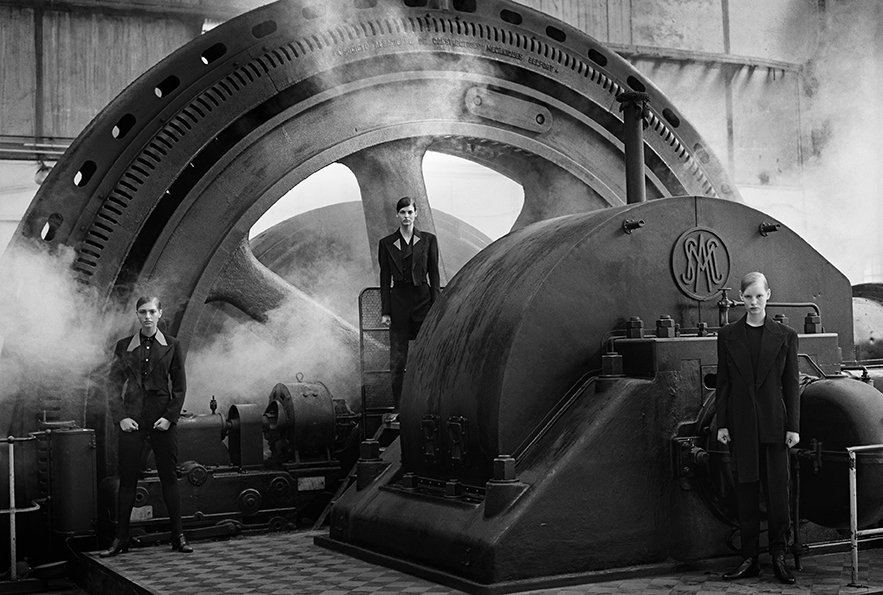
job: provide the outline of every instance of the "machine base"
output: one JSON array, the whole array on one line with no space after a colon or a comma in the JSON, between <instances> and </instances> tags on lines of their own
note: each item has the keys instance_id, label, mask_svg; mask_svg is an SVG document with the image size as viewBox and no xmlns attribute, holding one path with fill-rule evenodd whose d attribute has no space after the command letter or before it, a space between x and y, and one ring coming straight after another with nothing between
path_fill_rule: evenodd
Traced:
<instances>
[{"instance_id":1,"label":"machine base","mask_svg":"<svg viewBox=\"0 0 883 595\"><path fill-rule=\"evenodd\" d=\"M488 584L475 582L434 568L386 555L348 543L336 540L324 535L314 537L314 543L319 546L343 553L370 563L380 565L476 595L494 595L612 581L666 574L686 565L683 563L667 562L591 571L500 582ZM690 562L689 567L720 566L720 559Z\"/></svg>"}]
</instances>

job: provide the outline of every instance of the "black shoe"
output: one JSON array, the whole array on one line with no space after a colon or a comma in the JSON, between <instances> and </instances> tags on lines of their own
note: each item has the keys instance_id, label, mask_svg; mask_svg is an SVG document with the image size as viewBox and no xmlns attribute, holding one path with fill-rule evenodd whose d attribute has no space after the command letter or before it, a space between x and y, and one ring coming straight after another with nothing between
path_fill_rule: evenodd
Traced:
<instances>
[{"instance_id":1,"label":"black shoe","mask_svg":"<svg viewBox=\"0 0 883 595\"><path fill-rule=\"evenodd\" d=\"M188 544L183 534L178 534L180 535L173 536L171 540L171 545L172 551L178 551L182 553L191 553L195 550Z\"/></svg>"},{"instance_id":2,"label":"black shoe","mask_svg":"<svg viewBox=\"0 0 883 595\"><path fill-rule=\"evenodd\" d=\"M785 560L784 554L777 554L772 557L772 564L775 575L782 584L795 584L796 579L787 567Z\"/></svg>"},{"instance_id":3,"label":"black shoe","mask_svg":"<svg viewBox=\"0 0 883 595\"><path fill-rule=\"evenodd\" d=\"M128 540L122 540L118 538L114 538L109 548L109 549L99 552L99 556L102 558L106 558L115 556L121 553L128 552L129 544Z\"/></svg>"},{"instance_id":4,"label":"black shoe","mask_svg":"<svg viewBox=\"0 0 883 595\"><path fill-rule=\"evenodd\" d=\"M731 580L745 578L755 577L759 575L759 565L757 557L750 557L743 560L738 567L731 571L723 574L722 576L724 580Z\"/></svg>"}]
</instances>

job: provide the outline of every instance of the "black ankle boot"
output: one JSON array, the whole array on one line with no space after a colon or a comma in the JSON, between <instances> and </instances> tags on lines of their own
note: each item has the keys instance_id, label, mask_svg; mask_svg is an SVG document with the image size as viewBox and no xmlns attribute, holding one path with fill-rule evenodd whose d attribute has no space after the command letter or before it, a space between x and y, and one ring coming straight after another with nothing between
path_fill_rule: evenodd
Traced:
<instances>
[{"instance_id":1,"label":"black ankle boot","mask_svg":"<svg viewBox=\"0 0 883 595\"><path fill-rule=\"evenodd\" d=\"M118 538L114 538L109 548L100 552L99 555L102 558L106 558L115 556L121 553L128 552L129 542L128 540L122 540Z\"/></svg>"},{"instance_id":2,"label":"black ankle boot","mask_svg":"<svg viewBox=\"0 0 883 595\"><path fill-rule=\"evenodd\" d=\"M723 574L723 579L730 580L753 577L759 576L759 563L757 557L744 558L740 565L731 571Z\"/></svg>"},{"instance_id":3,"label":"black ankle boot","mask_svg":"<svg viewBox=\"0 0 883 595\"><path fill-rule=\"evenodd\" d=\"M187 542L183 534L180 534L172 536L171 541L171 547L173 551L178 551L182 553L192 553L193 549Z\"/></svg>"},{"instance_id":4,"label":"black ankle boot","mask_svg":"<svg viewBox=\"0 0 883 595\"><path fill-rule=\"evenodd\" d=\"M772 558L772 564L774 572L779 581L784 584L795 584L796 579L787 567L784 554L775 554Z\"/></svg>"}]
</instances>

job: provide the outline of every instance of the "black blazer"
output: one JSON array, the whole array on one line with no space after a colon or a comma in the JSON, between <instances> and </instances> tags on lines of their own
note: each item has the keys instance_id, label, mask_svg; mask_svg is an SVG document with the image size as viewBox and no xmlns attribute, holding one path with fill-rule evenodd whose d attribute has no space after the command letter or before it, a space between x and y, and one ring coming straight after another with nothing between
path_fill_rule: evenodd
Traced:
<instances>
[{"instance_id":1,"label":"black blazer","mask_svg":"<svg viewBox=\"0 0 883 595\"><path fill-rule=\"evenodd\" d=\"M378 257L380 268L380 279L382 314L387 315L391 314L390 295L391 280L396 279L405 280L415 285L429 284L433 301L437 299L439 294L440 278L438 266L438 248L436 236L431 233L415 229L412 244L412 266L410 271L404 271L402 265L402 251L400 247L400 235L398 230L380 240L378 250Z\"/></svg>"},{"instance_id":2,"label":"black blazer","mask_svg":"<svg viewBox=\"0 0 883 595\"><path fill-rule=\"evenodd\" d=\"M109 404L113 420L116 425L126 417L134 419L141 428L149 429L158 418L163 417L173 423L177 422L184 403L186 384L184 355L179 343L176 339L157 330L155 338L149 373L142 379L139 357L140 333L122 339L116 343L109 376Z\"/></svg>"},{"instance_id":3,"label":"black blazer","mask_svg":"<svg viewBox=\"0 0 883 595\"><path fill-rule=\"evenodd\" d=\"M798 336L794 329L766 317L756 375L752 365L745 326L747 315L721 329L717 341L718 361L717 365L716 404L717 427L729 429L740 481L757 481L753 478L757 473L758 443L784 443L786 431L799 432L800 413L798 353Z\"/></svg>"}]
</instances>

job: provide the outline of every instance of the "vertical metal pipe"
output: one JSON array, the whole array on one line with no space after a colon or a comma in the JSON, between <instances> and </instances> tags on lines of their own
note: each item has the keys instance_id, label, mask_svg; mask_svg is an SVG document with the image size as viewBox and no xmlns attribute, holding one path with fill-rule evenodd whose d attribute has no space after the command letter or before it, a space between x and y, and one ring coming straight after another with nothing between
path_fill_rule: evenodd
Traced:
<instances>
[{"instance_id":1,"label":"vertical metal pipe","mask_svg":"<svg viewBox=\"0 0 883 595\"><path fill-rule=\"evenodd\" d=\"M17 576L16 561L17 556L16 543L16 527L15 504L15 483L14 460L14 436L8 436L9 477L9 498L10 520L10 577L11 581L17 581Z\"/></svg>"},{"instance_id":2,"label":"vertical metal pipe","mask_svg":"<svg viewBox=\"0 0 883 595\"><path fill-rule=\"evenodd\" d=\"M623 140L625 148L627 204L646 202L646 188L644 170L644 154L643 131L644 123L643 114L650 97L646 93L636 92L622 92L616 98L621 104L620 108L623 113Z\"/></svg>"},{"instance_id":3,"label":"vertical metal pipe","mask_svg":"<svg viewBox=\"0 0 883 595\"><path fill-rule=\"evenodd\" d=\"M856 466L856 454L852 449L847 449L848 453L849 463L850 519L851 570L851 581L850 586L858 586L858 546L857 523L857 489Z\"/></svg>"}]
</instances>

